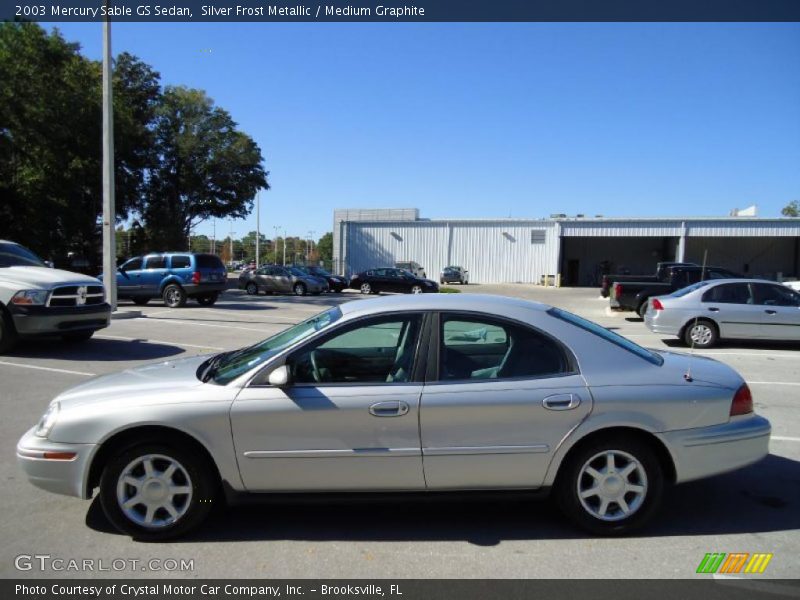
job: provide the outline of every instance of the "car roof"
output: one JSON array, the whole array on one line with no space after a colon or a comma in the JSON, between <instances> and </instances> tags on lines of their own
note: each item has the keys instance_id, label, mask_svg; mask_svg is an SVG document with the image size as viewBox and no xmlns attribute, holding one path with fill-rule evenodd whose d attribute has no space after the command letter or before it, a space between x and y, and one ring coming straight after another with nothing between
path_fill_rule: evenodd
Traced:
<instances>
[{"instance_id":1,"label":"car roof","mask_svg":"<svg viewBox=\"0 0 800 600\"><path fill-rule=\"evenodd\" d=\"M471 294L426 294L396 295L352 301L339 305L343 315L370 314L385 312L421 310L473 311L491 314L504 314L521 311L546 311L553 307L547 304L503 296L484 294Z\"/></svg>"},{"instance_id":2,"label":"car roof","mask_svg":"<svg viewBox=\"0 0 800 600\"><path fill-rule=\"evenodd\" d=\"M767 279L751 278L722 278L720 279L716 279L704 280L704 282L710 285L715 285L729 283L763 283L781 285L780 283L772 280Z\"/></svg>"}]
</instances>

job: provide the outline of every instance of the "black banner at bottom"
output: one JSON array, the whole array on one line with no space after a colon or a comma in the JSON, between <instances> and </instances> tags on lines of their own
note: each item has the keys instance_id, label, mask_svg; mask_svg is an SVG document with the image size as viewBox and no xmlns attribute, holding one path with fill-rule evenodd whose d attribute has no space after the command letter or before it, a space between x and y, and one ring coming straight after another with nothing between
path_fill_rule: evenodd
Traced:
<instances>
[{"instance_id":1,"label":"black banner at bottom","mask_svg":"<svg viewBox=\"0 0 800 600\"><path fill-rule=\"evenodd\" d=\"M774 600L781 597L800 599L800 580L773 580L750 578L723 578L690 580L430 580L313 580L309 579L197 580L116 580L112 579L52 580L3 580L0 586L0 597L4 600L16 599L47 600L187 600L191 599L220 600L271 600L278 598L289 600L311 600L356 598L366 600L391 598L395 600L481 600L489 598L499 600L568 598L572 600L662 600Z\"/></svg>"}]
</instances>

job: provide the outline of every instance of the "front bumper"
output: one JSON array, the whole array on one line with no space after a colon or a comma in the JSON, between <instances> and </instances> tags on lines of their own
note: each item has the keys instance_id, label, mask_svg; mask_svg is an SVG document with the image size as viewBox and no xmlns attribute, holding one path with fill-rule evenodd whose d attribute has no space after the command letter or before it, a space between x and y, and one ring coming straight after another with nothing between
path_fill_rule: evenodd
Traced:
<instances>
[{"instance_id":1,"label":"front bumper","mask_svg":"<svg viewBox=\"0 0 800 600\"><path fill-rule=\"evenodd\" d=\"M29 481L35 486L54 493L87 498L91 495L87 489L88 473L92 457L96 448L96 444L72 444L53 442L35 435L33 427L18 442L16 453L18 466L26 475ZM44 452L53 453L74 453L75 457L69 460L44 458Z\"/></svg>"},{"instance_id":2,"label":"front bumper","mask_svg":"<svg viewBox=\"0 0 800 600\"><path fill-rule=\"evenodd\" d=\"M673 456L676 472L676 482L681 483L732 471L760 460L768 455L771 426L768 420L757 415L745 417L736 417L728 423L707 427L667 432L658 434Z\"/></svg>"},{"instance_id":3,"label":"front bumper","mask_svg":"<svg viewBox=\"0 0 800 600\"><path fill-rule=\"evenodd\" d=\"M97 305L66 307L27 306L10 305L9 308L17 333L22 336L29 336L55 334L60 334L74 331L95 330L108 327L110 320L111 308L109 304L105 303Z\"/></svg>"}]
</instances>

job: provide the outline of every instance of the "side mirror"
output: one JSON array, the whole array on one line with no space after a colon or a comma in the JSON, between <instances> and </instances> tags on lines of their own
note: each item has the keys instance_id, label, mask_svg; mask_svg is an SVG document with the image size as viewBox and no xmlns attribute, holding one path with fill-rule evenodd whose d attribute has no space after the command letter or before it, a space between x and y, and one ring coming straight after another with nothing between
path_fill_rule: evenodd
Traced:
<instances>
[{"instance_id":1,"label":"side mirror","mask_svg":"<svg viewBox=\"0 0 800 600\"><path fill-rule=\"evenodd\" d=\"M290 375L288 366L282 365L272 371L269 375L268 382L271 386L278 387L285 387L289 385Z\"/></svg>"}]
</instances>

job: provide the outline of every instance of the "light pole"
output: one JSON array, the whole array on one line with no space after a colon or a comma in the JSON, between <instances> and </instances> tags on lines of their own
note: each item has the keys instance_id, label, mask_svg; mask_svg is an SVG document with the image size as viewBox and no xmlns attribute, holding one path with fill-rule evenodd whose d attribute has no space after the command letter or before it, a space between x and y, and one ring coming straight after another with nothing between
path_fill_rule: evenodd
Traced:
<instances>
[{"instance_id":1,"label":"light pole","mask_svg":"<svg viewBox=\"0 0 800 600\"><path fill-rule=\"evenodd\" d=\"M258 269L260 264L260 188L257 193L257 201L256 205L257 211L256 250L256 269Z\"/></svg>"},{"instance_id":2,"label":"light pole","mask_svg":"<svg viewBox=\"0 0 800 600\"><path fill-rule=\"evenodd\" d=\"M280 227L276 225L277 226L273 226L275 233L274 241L273 246L274 262L277 266L278 260L278 243ZM285 245L285 239L284 242Z\"/></svg>"},{"instance_id":3,"label":"light pole","mask_svg":"<svg viewBox=\"0 0 800 600\"><path fill-rule=\"evenodd\" d=\"M115 212L114 179L113 115L112 75L111 52L111 36L110 21L107 16L103 24L102 102L103 109L102 124L103 157L102 162L103 212L103 281L111 311L116 311L117 305L116 271Z\"/></svg>"},{"instance_id":4,"label":"light pole","mask_svg":"<svg viewBox=\"0 0 800 600\"><path fill-rule=\"evenodd\" d=\"M283 232L283 238L284 242L283 247L283 255L282 266L286 266L286 231L284 227Z\"/></svg>"}]
</instances>

